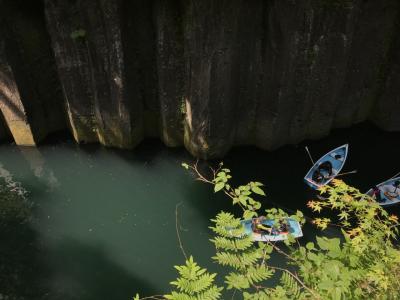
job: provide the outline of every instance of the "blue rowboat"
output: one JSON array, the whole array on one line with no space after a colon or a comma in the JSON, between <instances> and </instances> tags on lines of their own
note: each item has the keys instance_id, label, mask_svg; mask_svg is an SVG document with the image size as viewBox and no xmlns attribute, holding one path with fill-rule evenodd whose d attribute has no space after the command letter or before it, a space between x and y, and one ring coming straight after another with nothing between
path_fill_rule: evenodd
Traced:
<instances>
[{"instance_id":1,"label":"blue rowboat","mask_svg":"<svg viewBox=\"0 0 400 300\"><path fill-rule=\"evenodd\" d=\"M397 178L392 178L383 182L368 190L366 194L372 197L382 206L388 206L396 204L400 202L400 177L395 177Z\"/></svg>"},{"instance_id":2,"label":"blue rowboat","mask_svg":"<svg viewBox=\"0 0 400 300\"><path fill-rule=\"evenodd\" d=\"M254 232L254 222L255 218L252 219L242 220L241 222L245 230L245 234L251 236L254 242L255 241L267 242L269 241L273 242L278 241L282 241L287 239L289 234L293 236L294 238L298 238L303 236L302 230L300 224L295 220L291 218L287 218L286 221L287 226L285 232L281 231L281 232L277 229L273 228L274 220L264 219L261 222L261 224L268 228L272 229L269 231Z\"/></svg>"},{"instance_id":3,"label":"blue rowboat","mask_svg":"<svg viewBox=\"0 0 400 300\"><path fill-rule=\"evenodd\" d=\"M348 151L348 144L345 144L339 147L338 147L327 153L318 160L310 169L304 178L305 181L311 188L316 189L322 186L327 184L338 175L342 168L346 160Z\"/></svg>"}]
</instances>

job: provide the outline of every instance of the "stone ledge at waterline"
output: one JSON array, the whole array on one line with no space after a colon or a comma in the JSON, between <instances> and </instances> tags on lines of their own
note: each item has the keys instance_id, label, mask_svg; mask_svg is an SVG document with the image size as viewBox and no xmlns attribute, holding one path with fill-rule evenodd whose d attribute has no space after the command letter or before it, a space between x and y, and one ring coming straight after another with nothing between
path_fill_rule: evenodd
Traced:
<instances>
[{"instance_id":1,"label":"stone ledge at waterline","mask_svg":"<svg viewBox=\"0 0 400 300\"><path fill-rule=\"evenodd\" d=\"M205 0L170 1L148 0L120 0L116 1L64 0L0 0L0 109L0 139L10 134L18 144L36 144L48 134L68 127L77 142L98 142L106 146L131 149L146 137L159 137L168 146L185 146L193 155L204 158L219 157L233 146L245 144L270 149L309 138L318 138L328 134L332 128L345 127L369 119L385 130L398 131L400 126L400 2L396 0L381 1L319 0L237 0L227 1Z\"/></svg>"}]
</instances>

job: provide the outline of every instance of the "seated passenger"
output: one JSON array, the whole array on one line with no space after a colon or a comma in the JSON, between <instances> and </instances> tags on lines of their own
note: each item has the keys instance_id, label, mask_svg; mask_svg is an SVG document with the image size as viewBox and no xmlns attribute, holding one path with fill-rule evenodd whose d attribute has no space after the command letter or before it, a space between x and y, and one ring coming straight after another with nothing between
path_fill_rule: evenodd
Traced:
<instances>
[{"instance_id":1,"label":"seated passenger","mask_svg":"<svg viewBox=\"0 0 400 300\"><path fill-rule=\"evenodd\" d=\"M313 181L317 183L321 183L323 181L324 177L318 169L317 169L313 172L312 179Z\"/></svg>"},{"instance_id":2,"label":"seated passenger","mask_svg":"<svg viewBox=\"0 0 400 300\"><path fill-rule=\"evenodd\" d=\"M286 221L280 221L279 226L279 233L284 234L289 233L289 223L288 225Z\"/></svg>"},{"instance_id":3,"label":"seated passenger","mask_svg":"<svg viewBox=\"0 0 400 300\"><path fill-rule=\"evenodd\" d=\"M396 180L398 181L395 181L393 185L394 185L395 189L394 193L395 191L396 193L398 188L399 190L400 186L400 180Z\"/></svg>"},{"instance_id":4,"label":"seated passenger","mask_svg":"<svg viewBox=\"0 0 400 300\"><path fill-rule=\"evenodd\" d=\"M323 162L318 166L318 170L322 173L325 179L327 179L332 176L333 172L333 167L331 162L327 161L324 162Z\"/></svg>"},{"instance_id":5,"label":"seated passenger","mask_svg":"<svg viewBox=\"0 0 400 300\"><path fill-rule=\"evenodd\" d=\"M255 218L252 220L252 224L251 227L253 232L262 234L260 233L266 232L270 234L272 233L273 228L265 224L262 224L262 221L266 218L264 217L257 217L259 218Z\"/></svg>"},{"instance_id":6,"label":"seated passenger","mask_svg":"<svg viewBox=\"0 0 400 300\"><path fill-rule=\"evenodd\" d=\"M399 197L400 185L400 181L398 180L391 185L384 185L380 188L383 193L389 200L393 200ZM394 186L394 190L393 188Z\"/></svg>"},{"instance_id":7,"label":"seated passenger","mask_svg":"<svg viewBox=\"0 0 400 300\"><path fill-rule=\"evenodd\" d=\"M372 194L371 196L378 202L384 202L384 199L382 198L380 189L376 186L374 186L372 190Z\"/></svg>"}]
</instances>

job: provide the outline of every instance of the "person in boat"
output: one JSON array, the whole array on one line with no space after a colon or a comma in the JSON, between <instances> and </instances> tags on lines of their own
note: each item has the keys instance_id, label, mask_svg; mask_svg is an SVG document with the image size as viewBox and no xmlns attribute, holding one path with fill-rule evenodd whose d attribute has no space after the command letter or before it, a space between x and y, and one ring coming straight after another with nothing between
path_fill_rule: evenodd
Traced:
<instances>
[{"instance_id":1,"label":"person in boat","mask_svg":"<svg viewBox=\"0 0 400 300\"><path fill-rule=\"evenodd\" d=\"M372 189L372 194L371 196L378 202L384 202L384 200L381 195L381 190L376 186L375 185Z\"/></svg>"},{"instance_id":2,"label":"person in boat","mask_svg":"<svg viewBox=\"0 0 400 300\"><path fill-rule=\"evenodd\" d=\"M386 188L383 194L388 198L391 200L393 200L399 197L400 187L400 180L397 180L393 183L392 188L391 188L385 185L383 186L386 187ZM394 186L394 190L393 188Z\"/></svg>"},{"instance_id":3,"label":"person in boat","mask_svg":"<svg viewBox=\"0 0 400 300\"><path fill-rule=\"evenodd\" d=\"M313 173L312 178L312 180L318 184L323 183L323 181L329 179L331 176L333 172L332 163L328 161L325 161L320 164Z\"/></svg>"},{"instance_id":4,"label":"person in boat","mask_svg":"<svg viewBox=\"0 0 400 300\"><path fill-rule=\"evenodd\" d=\"M252 221L252 228L253 232L261 234L268 234L272 235L285 234L289 233L289 226L286 221L282 220L279 221L278 227L274 226L270 226L262 222L266 219L264 218L266 217L262 216L261 217L255 218Z\"/></svg>"},{"instance_id":5,"label":"person in boat","mask_svg":"<svg viewBox=\"0 0 400 300\"><path fill-rule=\"evenodd\" d=\"M253 231L253 232L261 234L279 234L279 232L276 227L275 229L274 227L263 223L265 221L265 217L263 216L259 217L252 220L251 228Z\"/></svg>"},{"instance_id":6,"label":"person in boat","mask_svg":"<svg viewBox=\"0 0 400 300\"><path fill-rule=\"evenodd\" d=\"M390 200L394 200L399 197L400 189L400 181L398 180L391 185L384 185L380 187L380 190L383 192L384 196Z\"/></svg>"},{"instance_id":7,"label":"person in boat","mask_svg":"<svg viewBox=\"0 0 400 300\"><path fill-rule=\"evenodd\" d=\"M321 173L318 168L313 172L312 179L313 181L319 184L320 183L323 181L324 177Z\"/></svg>"},{"instance_id":8,"label":"person in boat","mask_svg":"<svg viewBox=\"0 0 400 300\"><path fill-rule=\"evenodd\" d=\"M285 234L289 233L289 225L286 221L282 220L280 220L279 223L279 234Z\"/></svg>"},{"instance_id":9,"label":"person in boat","mask_svg":"<svg viewBox=\"0 0 400 300\"><path fill-rule=\"evenodd\" d=\"M265 217L263 216L261 216L257 218L253 218L251 227L252 227L253 232L262 234L263 233L273 234L273 227L266 224L262 224L265 219Z\"/></svg>"},{"instance_id":10,"label":"person in boat","mask_svg":"<svg viewBox=\"0 0 400 300\"><path fill-rule=\"evenodd\" d=\"M324 178L327 179L332 176L333 172L333 167L331 162L329 161L324 161L318 166L318 170L319 170L322 175L323 173Z\"/></svg>"},{"instance_id":11,"label":"person in boat","mask_svg":"<svg viewBox=\"0 0 400 300\"><path fill-rule=\"evenodd\" d=\"M398 190L400 187L400 180L398 180L394 182L394 185L397 192L397 188Z\"/></svg>"}]
</instances>

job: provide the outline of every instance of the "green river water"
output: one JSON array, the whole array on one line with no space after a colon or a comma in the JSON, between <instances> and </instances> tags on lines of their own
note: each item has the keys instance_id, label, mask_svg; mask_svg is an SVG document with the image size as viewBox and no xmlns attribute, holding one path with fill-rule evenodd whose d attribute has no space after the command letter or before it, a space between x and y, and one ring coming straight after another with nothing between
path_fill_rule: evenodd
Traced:
<instances>
[{"instance_id":1,"label":"green river water","mask_svg":"<svg viewBox=\"0 0 400 300\"><path fill-rule=\"evenodd\" d=\"M22 230L2 236L0 249L3 257L0 262L3 273L0 279L0 299L60 299L115 300L130 299L137 291L142 295L162 294L168 292L168 283L177 276L173 266L184 262L179 246L176 231L176 213L178 204L178 227L186 253L193 255L200 264L214 271L220 270L208 260L214 253L210 239L209 219L221 210L231 208L230 201L221 195L214 194L211 187L194 181L192 176L180 166L181 162L194 162L184 149L168 149L155 140L144 141L135 151L123 151L104 148L96 145L78 146L68 139L54 138L38 148L27 148L6 144L0 145L0 176L7 180L20 183L22 188L27 191L28 202L33 204L34 217ZM296 146L286 146L272 152L263 151L252 147L239 147L231 151L224 159L225 166L231 168L236 184L253 180L265 182L267 198L263 201L267 208L276 205L292 210L300 209L308 215L312 214L304 207L311 195L302 179L310 166L310 162L303 145L308 145L315 158L344 143L350 143L350 152L344 171L357 169L358 173L344 178L346 182L359 188L363 191L400 171L400 164L397 159L400 145L400 133L383 133L369 124L362 124L351 129L334 131L329 137L316 141L308 141ZM312 225L305 225L302 243L310 240L316 232ZM7 290L12 290L14 294L6 298ZM326 234L335 235L335 230L328 230ZM397 214L397 207L388 209Z\"/></svg>"}]
</instances>

